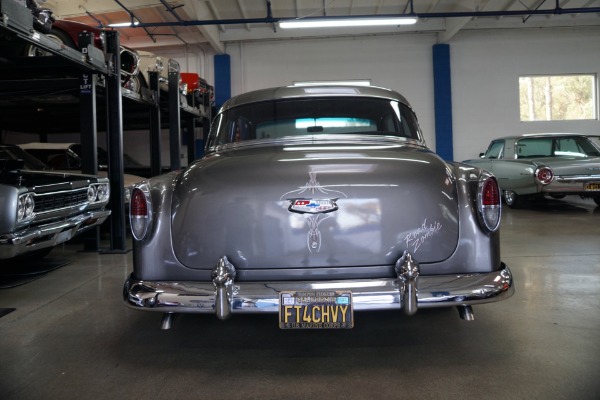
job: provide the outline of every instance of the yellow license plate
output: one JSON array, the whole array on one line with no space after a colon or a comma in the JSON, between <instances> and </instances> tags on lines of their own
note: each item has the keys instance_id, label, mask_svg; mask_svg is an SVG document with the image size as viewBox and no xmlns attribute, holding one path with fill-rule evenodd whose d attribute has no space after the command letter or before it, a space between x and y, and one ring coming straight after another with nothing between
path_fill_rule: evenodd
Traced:
<instances>
[{"instance_id":1,"label":"yellow license plate","mask_svg":"<svg viewBox=\"0 0 600 400\"><path fill-rule=\"evenodd\" d=\"M584 186L584 190L587 191L600 191L600 182L589 182L591 183L586 183Z\"/></svg>"},{"instance_id":2,"label":"yellow license plate","mask_svg":"<svg viewBox=\"0 0 600 400\"><path fill-rule=\"evenodd\" d=\"M348 329L352 328L354 324L352 302L352 294L348 291L287 291L285 292L280 292L279 299L279 327L282 329Z\"/></svg>"}]
</instances>

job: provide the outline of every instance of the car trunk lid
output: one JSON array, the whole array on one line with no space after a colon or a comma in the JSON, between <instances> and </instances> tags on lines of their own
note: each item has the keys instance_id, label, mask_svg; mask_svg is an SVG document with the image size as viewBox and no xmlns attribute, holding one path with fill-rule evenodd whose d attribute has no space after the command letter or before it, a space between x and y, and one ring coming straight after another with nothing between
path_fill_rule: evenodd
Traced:
<instances>
[{"instance_id":1,"label":"car trunk lid","mask_svg":"<svg viewBox=\"0 0 600 400\"><path fill-rule=\"evenodd\" d=\"M324 268L393 265L405 250L412 252L420 263L438 262L447 258L454 252L458 239L458 212L456 186L451 172L438 156L420 146L401 145L397 143L376 143L353 145L291 146L255 146L235 148L209 156L189 168L179 177L174 192L172 212L172 244L177 258L189 268L205 269L212 268L220 257L225 256L239 269Z\"/></svg>"}]
</instances>

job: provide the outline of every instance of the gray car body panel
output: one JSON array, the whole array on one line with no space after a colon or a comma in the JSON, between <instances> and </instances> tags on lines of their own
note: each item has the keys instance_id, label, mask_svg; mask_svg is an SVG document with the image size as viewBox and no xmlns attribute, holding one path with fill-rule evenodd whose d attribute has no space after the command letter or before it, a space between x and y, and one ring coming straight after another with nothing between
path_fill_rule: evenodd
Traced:
<instances>
[{"instance_id":1,"label":"gray car body panel","mask_svg":"<svg viewBox=\"0 0 600 400\"><path fill-rule=\"evenodd\" d=\"M236 266L239 281L357 279L395 276L394 263L404 250L414 251L416 241L422 246L415 253L422 275L487 273L501 268L499 241L499 232L485 232L478 220L476 206L476 188L483 170L462 164L444 161L426 148L422 135L418 131L418 139L352 135L352 140L321 138L290 140L257 140L208 149L208 155L183 171L152 178L147 183L152 203L152 224L149 236L141 241L134 241L134 278L148 281L210 281L212 270L220 257L227 256ZM390 90L370 87L335 87L305 88L289 87L262 90L238 96L225 103L220 112L248 103L270 100L328 96L378 98L397 101L409 106L404 97ZM311 172L315 172L319 185L311 189L319 198L334 199L339 207L337 225L324 225L337 220L332 217L318 225L321 243L319 252L310 250L308 216L288 211L290 198L302 198L310 186Z\"/></svg>"}]
</instances>

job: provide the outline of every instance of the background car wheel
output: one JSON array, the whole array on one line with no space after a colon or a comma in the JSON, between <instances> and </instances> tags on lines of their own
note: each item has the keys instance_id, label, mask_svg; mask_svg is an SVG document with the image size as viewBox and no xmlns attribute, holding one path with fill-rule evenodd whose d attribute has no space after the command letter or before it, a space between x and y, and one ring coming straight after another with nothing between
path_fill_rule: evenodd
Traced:
<instances>
[{"instance_id":1,"label":"background car wheel","mask_svg":"<svg viewBox=\"0 0 600 400\"><path fill-rule=\"evenodd\" d=\"M506 204L509 208L519 208L522 202L519 196L513 191L507 190L505 191L504 192L504 200Z\"/></svg>"},{"instance_id":2,"label":"background car wheel","mask_svg":"<svg viewBox=\"0 0 600 400\"><path fill-rule=\"evenodd\" d=\"M597 196L593 197L594 202L598 205L600 206L600 196Z\"/></svg>"},{"instance_id":3,"label":"background car wheel","mask_svg":"<svg viewBox=\"0 0 600 400\"><path fill-rule=\"evenodd\" d=\"M52 40L59 44L63 44L68 47L75 49L77 48L76 44L73 41L66 33L60 30L56 29L51 29L49 33L46 34L47 37ZM52 55L52 53L45 51L36 46L32 45L27 45L25 48L25 55L29 57L46 56Z\"/></svg>"}]
</instances>

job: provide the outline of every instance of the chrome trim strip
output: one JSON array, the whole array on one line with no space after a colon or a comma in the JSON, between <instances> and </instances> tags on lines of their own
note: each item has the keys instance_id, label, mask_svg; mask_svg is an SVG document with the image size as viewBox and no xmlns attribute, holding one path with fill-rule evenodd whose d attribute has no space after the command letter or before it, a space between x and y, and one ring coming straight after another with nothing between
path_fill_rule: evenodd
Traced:
<instances>
[{"instance_id":1,"label":"chrome trim strip","mask_svg":"<svg viewBox=\"0 0 600 400\"><path fill-rule=\"evenodd\" d=\"M575 175L571 176L555 176L555 181L562 183L577 182L582 182L593 181L595 180L600 181L600 175Z\"/></svg>"},{"instance_id":2,"label":"chrome trim strip","mask_svg":"<svg viewBox=\"0 0 600 400\"><path fill-rule=\"evenodd\" d=\"M279 309L279 291L337 290L348 290L352 292L354 310L372 310L399 309L409 306L402 305L402 292L403 282L398 278L317 281L234 282L231 303L231 313L277 313ZM503 263L500 270L488 273L469 274L417 276L416 283L417 308L448 307L452 306L480 304L498 301L508 298L514 293L513 279L509 268ZM123 295L125 303L132 308L144 310L171 313L216 313L217 289L212 282L176 281L146 281L136 279L133 275L125 282Z\"/></svg>"}]
</instances>

